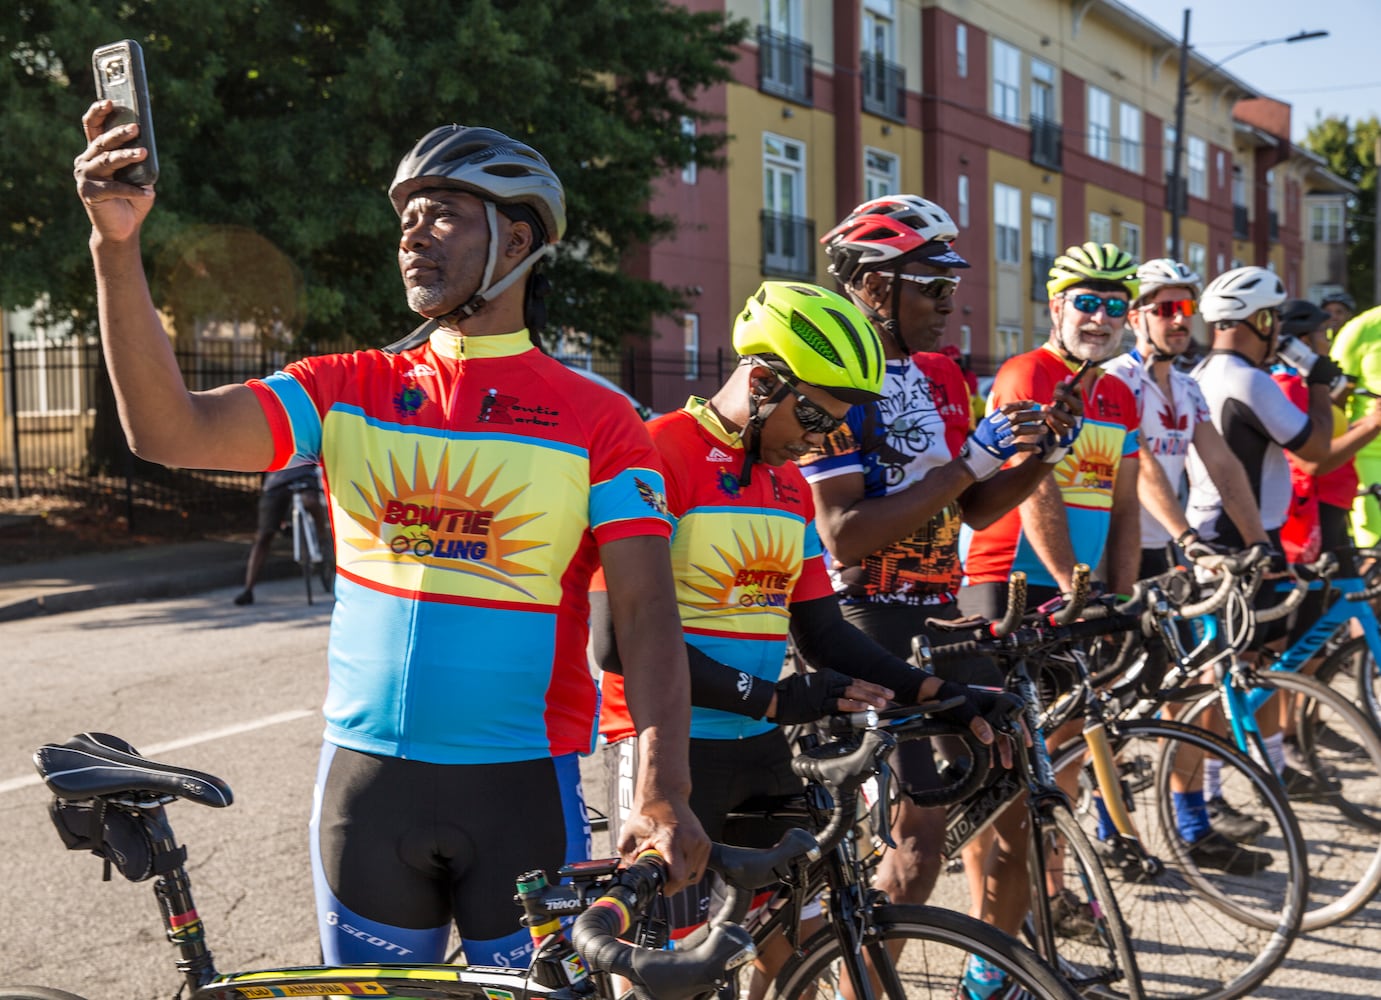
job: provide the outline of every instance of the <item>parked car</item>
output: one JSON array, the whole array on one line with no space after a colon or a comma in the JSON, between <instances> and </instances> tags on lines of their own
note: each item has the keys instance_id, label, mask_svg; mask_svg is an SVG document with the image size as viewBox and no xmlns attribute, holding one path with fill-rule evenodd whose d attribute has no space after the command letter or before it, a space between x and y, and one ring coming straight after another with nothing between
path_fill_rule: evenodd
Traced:
<instances>
[{"instance_id":1,"label":"parked car","mask_svg":"<svg viewBox=\"0 0 1381 1000\"><path fill-rule=\"evenodd\" d=\"M653 410L626 391L616 383L590 369L565 359L560 359L567 367L594 382L617 393L626 399L644 421L648 421L663 414Z\"/></svg>"}]
</instances>

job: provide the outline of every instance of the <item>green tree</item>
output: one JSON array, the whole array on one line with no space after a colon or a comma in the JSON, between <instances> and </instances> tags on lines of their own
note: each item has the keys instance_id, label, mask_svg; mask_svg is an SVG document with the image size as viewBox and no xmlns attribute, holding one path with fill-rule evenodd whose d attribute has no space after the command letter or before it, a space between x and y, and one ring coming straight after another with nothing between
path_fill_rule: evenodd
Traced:
<instances>
[{"instance_id":1,"label":"green tree","mask_svg":"<svg viewBox=\"0 0 1381 1000\"><path fill-rule=\"evenodd\" d=\"M708 170L721 166L726 136L694 102L705 89L725 80L746 24L660 0L463 0L426 4L387 0L171 2L167 0L14 0L0 9L0 297L4 307L29 306L45 295L55 316L94 328L94 291L86 245L89 227L73 188L70 164L83 145L78 121L94 94L89 52L99 44L130 36L144 48L161 170L158 203L145 228L144 251L158 301L168 306L176 324L220 309L226 318L282 318L308 341L345 336L365 345L391 342L418 322L406 308L395 262L396 219L385 193L398 159L428 129L447 121L490 125L530 141L550 159L566 185L570 223L564 250L552 266L551 324L590 332L600 344L647 332L651 317L680 307L681 291L634 277L619 268L626 252L672 234L677 222L647 210L655 180L691 161ZM692 137L681 125L685 117L700 124Z\"/></svg>"},{"instance_id":2,"label":"green tree","mask_svg":"<svg viewBox=\"0 0 1381 1000\"><path fill-rule=\"evenodd\" d=\"M1381 132L1381 122L1374 116L1354 122L1347 118L1331 117L1319 119L1309 130L1304 143L1305 147L1326 159L1330 170L1358 187L1360 193L1350 200L1347 216L1347 253L1348 291L1360 305L1370 303L1374 300L1375 260L1375 234L1377 203L1377 142Z\"/></svg>"}]
</instances>

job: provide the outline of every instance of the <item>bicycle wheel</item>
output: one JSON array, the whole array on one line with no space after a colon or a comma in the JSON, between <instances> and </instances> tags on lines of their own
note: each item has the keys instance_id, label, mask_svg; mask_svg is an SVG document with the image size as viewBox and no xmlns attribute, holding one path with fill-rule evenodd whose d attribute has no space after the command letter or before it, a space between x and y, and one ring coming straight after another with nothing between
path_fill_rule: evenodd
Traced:
<instances>
[{"instance_id":1,"label":"bicycle wheel","mask_svg":"<svg viewBox=\"0 0 1381 1000\"><path fill-rule=\"evenodd\" d=\"M0 986L0 1000L85 1000L81 996L61 990L44 987L20 986Z\"/></svg>"},{"instance_id":2,"label":"bicycle wheel","mask_svg":"<svg viewBox=\"0 0 1381 1000\"><path fill-rule=\"evenodd\" d=\"M1376 724L1381 726L1381 676L1365 636L1354 636L1345 640L1328 654L1315 674L1316 678L1350 700L1371 717Z\"/></svg>"},{"instance_id":3,"label":"bicycle wheel","mask_svg":"<svg viewBox=\"0 0 1381 1000\"><path fill-rule=\"evenodd\" d=\"M1294 709L1298 747L1312 774L1330 776L1340 782L1339 792L1331 804L1353 823L1381 837L1381 775L1374 759L1369 758L1365 737L1381 742L1374 718L1351 699L1314 678L1305 678L1318 689L1328 693L1328 698L1320 699L1305 695L1297 699Z\"/></svg>"},{"instance_id":4,"label":"bicycle wheel","mask_svg":"<svg viewBox=\"0 0 1381 1000\"><path fill-rule=\"evenodd\" d=\"M1051 968L1020 943L992 927L957 912L921 905L882 905L869 910L864 942L864 952L874 972L876 997L892 1000L946 1000L963 994L956 992L971 955L978 955L1007 974L1010 983L1026 990L1034 997L1070 1000L1078 996ZM781 972L769 995L774 1000L831 1000L853 994L841 957L841 941L832 927L825 927L803 944L800 951ZM887 945L902 949L895 962Z\"/></svg>"},{"instance_id":5,"label":"bicycle wheel","mask_svg":"<svg viewBox=\"0 0 1381 1000\"><path fill-rule=\"evenodd\" d=\"M1316 797L1289 796L1290 809L1295 815L1309 862L1309 895L1300 929L1308 933L1349 917L1373 898L1381 884L1381 832L1372 824L1352 821L1351 812L1381 821L1381 738L1367 719L1348 699L1311 677L1276 670L1256 673L1253 684L1301 695L1301 705L1322 721L1301 735L1305 752L1319 760L1325 740L1352 748L1345 754L1326 753L1322 760L1339 760L1338 793ZM1210 707L1219 704L1219 694L1211 694L1193 704L1181 717L1182 722L1194 724ZM1277 711L1275 698L1265 705L1265 711Z\"/></svg>"},{"instance_id":6,"label":"bicycle wheel","mask_svg":"<svg viewBox=\"0 0 1381 1000\"><path fill-rule=\"evenodd\" d=\"M1050 897L1053 883L1054 896L1067 900L1071 915L1082 925L1076 931L1068 926L1061 934L1058 917L1047 904L1042 911L1047 922L1055 922L1055 955L1046 955L1038 942L1037 949L1081 994L1098 997L1121 998L1142 996L1141 977L1130 934L1110 882L1095 849L1064 799L1047 799L1033 808L1041 850L1032 860L1041 871L1032 873L1032 883ZM1029 940L1039 942L1033 921L1029 916L1024 929Z\"/></svg>"},{"instance_id":7,"label":"bicycle wheel","mask_svg":"<svg viewBox=\"0 0 1381 1000\"><path fill-rule=\"evenodd\" d=\"M1161 870L1149 876L1129 857L1120 865L1105 855L1104 866L1130 932L1146 997L1219 1000L1246 995L1280 965L1298 933L1307 900L1308 875L1305 843L1278 782L1236 748L1205 731L1167 720L1137 720L1120 724L1112 745L1125 801L1145 850L1161 862ZM1220 823L1235 814L1257 828L1250 848L1237 855L1195 855L1179 828L1194 818L1178 811L1174 790L1200 789L1208 761L1217 762L1221 788ZM1093 773L1081 743L1065 748L1054 761L1058 773L1070 767L1080 768L1077 816L1090 838L1097 840L1099 821Z\"/></svg>"}]
</instances>

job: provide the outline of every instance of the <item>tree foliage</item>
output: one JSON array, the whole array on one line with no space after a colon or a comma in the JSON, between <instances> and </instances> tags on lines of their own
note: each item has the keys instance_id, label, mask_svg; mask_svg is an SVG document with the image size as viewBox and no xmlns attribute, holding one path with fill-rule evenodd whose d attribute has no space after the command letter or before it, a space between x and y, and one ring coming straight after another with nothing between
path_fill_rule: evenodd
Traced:
<instances>
[{"instance_id":1,"label":"tree foliage","mask_svg":"<svg viewBox=\"0 0 1381 1000\"><path fill-rule=\"evenodd\" d=\"M0 219L0 306L27 307L46 295L54 314L88 330L94 326L94 290L86 244L89 227L73 188L71 165L84 144L78 123L94 92L89 52L97 45L129 36L144 48L161 170L158 202L144 229L144 254L158 300L178 325L217 309L227 318L289 317L308 341L346 336L364 344L388 343L417 323L404 301L395 255L397 222L385 193L400 156L432 126L452 122L491 125L532 143L549 158L566 185L570 228L552 272L551 323L589 332L606 342L648 331L651 316L680 307L680 291L629 276L618 268L627 251L669 235L677 224L646 209L657 179L691 161L706 169L721 166L726 135L692 104L701 91L726 79L745 24L662 0L463 0L426 4L373 0L171 2L167 0L15 0L0 7ZM693 136L682 128L684 117L699 123Z\"/></svg>"},{"instance_id":2,"label":"tree foliage","mask_svg":"<svg viewBox=\"0 0 1381 1000\"><path fill-rule=\"evenodd\" d=\"M1321 118L1308 130L1304 145L1313 152L1325 158L1331 171L1356 185L1360 192L1350 200L1346 227L1348 291L1359 304L1374 302L1376 213L1377 209L1377 141L1381 131L1381 122L1373 116L1355 122L1339 117Z\"/></svg>"}]
</instances>

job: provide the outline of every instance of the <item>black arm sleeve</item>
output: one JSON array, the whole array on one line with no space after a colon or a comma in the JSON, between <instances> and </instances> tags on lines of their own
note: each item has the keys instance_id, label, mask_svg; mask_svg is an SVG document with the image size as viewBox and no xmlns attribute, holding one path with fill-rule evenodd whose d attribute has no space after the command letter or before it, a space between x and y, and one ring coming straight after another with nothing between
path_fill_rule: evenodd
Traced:
<instances>
[{"instance_id":1,"label":"black arm sleeve","mask_svg":"<svg viewBox=\"0 0 1381 1000\"><path fill-rule=\"evenodd\" d=\"M798 650L808 663L888 687L896 694L896 700L902 704L915 704L922 682L932 675L896 657L842 617L836 599L831 596L791 604L791 631Z\"/></svg>"},{"instance_id":2,"label":"black arm sleeve","mask_svg":"<svg viewBox=\"0 0 1381 1000\"><path fill-rule=\"evenodd\" d=\"M690 670L692 703L698 707L715 709L760 719L768 709L776 684L730 667L708 656L691 643L686 643ZM617 648L607 592L593 590L590 594L591 652L601 670L621 676L623 672Z\"/></svg>"}]
</instances>

